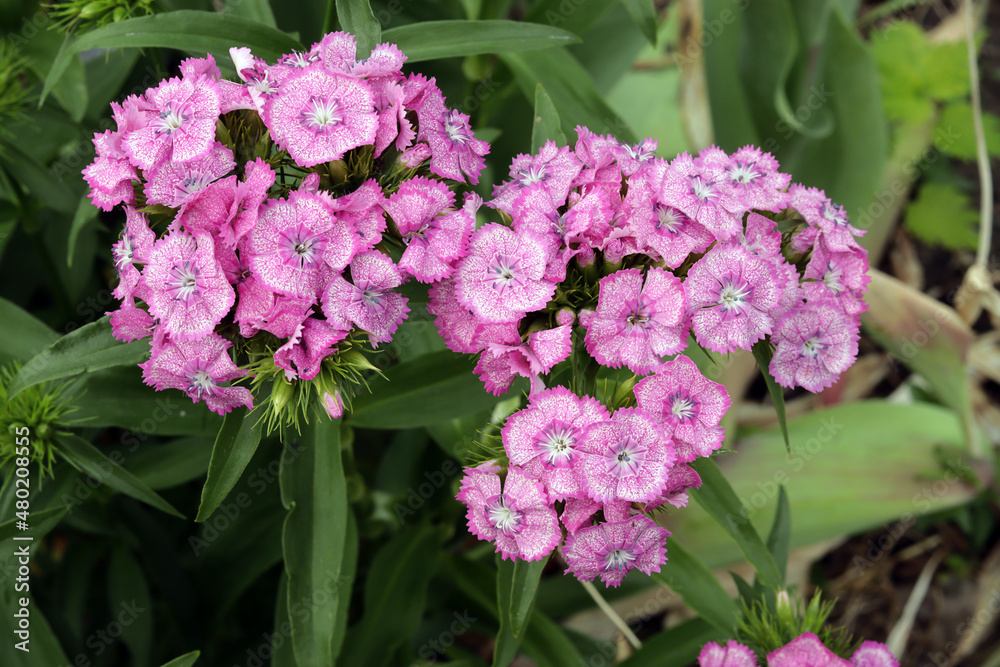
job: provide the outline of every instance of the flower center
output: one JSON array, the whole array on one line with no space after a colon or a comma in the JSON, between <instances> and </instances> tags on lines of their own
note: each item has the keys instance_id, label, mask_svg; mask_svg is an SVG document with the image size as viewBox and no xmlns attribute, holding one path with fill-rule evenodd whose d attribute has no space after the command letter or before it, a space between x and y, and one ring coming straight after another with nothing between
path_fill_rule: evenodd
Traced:
<instances>
[{"instance_id":1,"label":"flower center","mask_svg":"<svg viewBox=\"0 0 1000 667\"><path fill-rule=\"evenodd\" d=\"M318 60L318 56L311 54L298 52L293 50L291 53L283 57L279 62L284 65L302 69L309 67L310 65Z\"/></svg>"},{"instance_id":2,"label":"flower center","mask_svg":"<svg viewBox=\"0 0 1000 667\"><path fill-rule=\"evenodd\" d=\"M821 211L822 216L827 220L839 226L845 226L847 223L847 216L842 207L832 202L828 202L823 204Z\"/></svg>"},{"instance_id":3,"label":"flower center","mask_svg":"<svg viewBox=\"0 0 1000 667\"><path fill-rule=\"evenodd\" d=\"M714 188L715 182L704 183L701 176L694 176L690 178L690 183L692 194L700 200L704 202L708 202L714 199L718 196L718 191Z\"/></svg>"},{"instance_id":4,"label":"flower center","mask_svg":"<svg viewBox=\"0 0 1000 667\"><path fill-rule=\"evenodd\" d=\"M727 279L722 282L720 291L718 304L726 314L741 315L747 307L747 302L754 290L744 281L737 283L731 279Z\"/></svg>"},{"instance_id":5,"label":"flower center","mask_svg":"<svg viewBox=\"0 0 1000 667\"><path fill-rule=\"evenodd\" d=\"M828 346L824 343L820 333L816 332L813 337L805 341L802 346L802 352L801 356L814 360L817 360L822 352L827 349Z\"/></svg>"},{"instance_id":6,"label":"flower center","mask_svg":"<svg viewBox=\"0 0 1000 667\"><path fill-rule=\"evenodd\" d=\"M834 267L832 263L828 263L827 271L824 274L822 278L822 282L835 293L839 293L844 290L845 286L842 281L843 273L840 269Z\"/></svg>"},{"instance_id":7,"label":"flower center","mask_svg":"<svg viewBox=\"0 0 1000 667\"><path fill-rule=\"evenodd\" d=\"M652 152L641 146L634 147L630 145L623 145L624 150L630 157L639 161L646 161L652 157Z\"/></svg>"},{"instance_id":8,"label":"flower center","mask_svg":"<svg viewBox=\"0 0 1000 667\"><path fill-rule=\"evenodd\" d=\"M204 394L213 395L216 384L208 373L204 370L197 370L188 374L188 384L187 393L199 398Z\"/></svg>"},{"instance_id":9,"label":"flower center","mask_svg":"<svg viewBox=\"0 0 1000 667\"><path fill-rule=\"evenodd\" d=\"M557 421L550 424L539 436L535 443L535 449L542 454L544 464L553 467L568 467L572 461L575 451L573 447L576 441L575 435L576 431L572 426Z\"/></svg>"},{"instance_id":10,"label":"flower center","mask_svg":"<svg viewBox=\"0 0 1000 667\"><path fill-rule=\"evenodd\" d=\"M631 564L636 560L636 556L630 550L620 548L609 551L604 557L604 570L609 571L613 570L617 571L630 569L632 566Z\"/></svg>"},{"instance_id":11,"label":"flower center","mask_svg":"<svg viewBox=\"0 0 1000 667\"><path fill-rule=\"evenodd\" d=\"M326 245L326 240L314 234L307 228L301 224L289 230L285 230L279 233L278 252L283 262L287 265L296 267L301 270L318 262L319 257Z\"/></svg>"},{"instance_id":12,"label":"flower center","mask_svg":"<svg viewBox=\"0 0 1000 667\"><path fill-rule=\"evenodd\" d=\"M503 293L508 289L522 286L522 280L519 274L520 270L519 261L515 259L511 259L504 255L498 254L492 260L487 270L487 281L493 289Z\"/></svg>"},{"instance_id":13,"label":"flower center","mask_svg":"<svg viewBox=\"0 0 1000 667\"><path fill-rule=\"evenodd\" d=\"M445 133L452 142L458 144L467 144L472 137L472 133L467 121L462 117L458 111L454 110L449 113L446 113L443 125Z\"/></svg>"},{"instance_id":14,"label":"flower center","mask_svg":"<svg viewBox=\"0 0 1000 667\"><path fill-rule=\"evenodd\" d=\"M134 247L130 236L126 233L121 238L121 246L113 248L116 267L121 271L127 264L132 263L134 254Z\"/></svg>"},{"instance_id":15,"label":"flower center","mask_svg":"<svg viewBox=\"0 0 1000 667\"><path fill-rule=\"evenodd\" d=\"M630 328L638 327L644 329L648 329L649 327L650 316L647 309L644 304L640 301L633 306L631 314L626 318L626 322Z\"/></svg>"},{"instance_id":16,"label":"flower center","mask_svg":"<svg viewBox=\"0 0 1000 667\"><path fill-rule=\"evenodd\" d=\"M183 126L190 118L190 110L186 104L181 104L174 102L169 102L161 109L159 118L154 120L154 125L156 134L165 134L169 135Z\"/></svg>"},{"instance_id":17,"label":"flower center","mask_svg":"<svg viewBox=\"0 0 1000 667\"><path fill-rule=\"evenodd\" d=\"M497 530L506 535L514 534L520 532L523 516L521 512L512 509L506 506L503 496L501 495L489 502L486 506L487 519Z\"/></svg>"},{"instance_id":18,"label":"flower center","mask_svg":"<svg viewBox=\"0 0 1000 667\"><path fill-rule=\"evenodd\" d=\"M327 99L320 96L311 96L306 106L300 113L299 117L302 125L318 134L323 133L343 123L344 119L343 110L340 103L337 99Z\"/></svg>"},{"instance_id":19,"label":"flower center","mask_svg":"<svg viewBox=\"0 0 1000 667\"><path fill-rule=\"evenodd\" d=\"M187 302L193 297L199 296L200 288L198 277L199 273L197 267L193 266L190 261L186 261L181 264L175 264L170 270L170 278L166 283L166 288L172 299Z\"/></svg>"},{"instance_id":20,"label":"flower center","mask_svg":"<svg viewBox=\"0 0 1000 667\"><path fill-rule=\"evenodd\" d=\"M608 472L617 477L637 475L644 458L646 447L634 441L627 435L622 441L612 447L608 459Z\"/></svg>"},{"instance_id":21,"label":"flower center","mask_svg":"<svg viewBox=\"0 0 1000 667\"><path fill-rule=\"evenodd\" d=\"M673 396L670 400L670 411L679 422L685 422L694 418L697 414L697 403L690 397L678 395Z\"/></svg>"},{"instance_id":22,"label":"flower center","mask_svg":"<svg viewBox=\"0 0 1000 667\"><path fill-rule=\"evenodd\" d=\"M370 310L378 310L383 304L386 291L361 280L356 286L361 303Z\"/></svg>"},{"instance_id":23,"label":"flower center","mask_svg":"<svg viewBox=\"0 0 1000 667\"><path fill-rule=\"evenodd\" d=\"M194 193L206 187L213 180L213 176L209 173L188 172L186 177L178 181L175 185L175 202L182 200Z\"/></svg>"},{"instance_id":24,"label":"flower center","mask_svg":"<svg viewBox=\"0 0 1000 667\"><path fill-rule=\"evenodd\" d=\"M729 179L735 183L748 184L763 175L757 170L754 163L745 163L737 161L735 166L730 167L728 170Z\"/></svg>"},{"instance_id":25,"label":"flower center","mask_svg":"<svg viewBox=\"0 0 1000 667\"><path fill-rule=\"evenodd\" d=\"M655 228L660 232L666 231L671 234L677 234L684 225L684 215L675 208L657 203L654 208L657 218Z\"/></svg>"},{"instance_id":26,"label":"flower center","mask_svg":"<svg viewBox=\"0 0 1000 667\"><path fill-rule=\"evenodd\" d=\"M520 177L519 181L523 187L527 187L533 184L541 182L548 179L548 175L544 165L536 165L532 164L527 167L520 170Z\"/></svg>"}]
</instances>

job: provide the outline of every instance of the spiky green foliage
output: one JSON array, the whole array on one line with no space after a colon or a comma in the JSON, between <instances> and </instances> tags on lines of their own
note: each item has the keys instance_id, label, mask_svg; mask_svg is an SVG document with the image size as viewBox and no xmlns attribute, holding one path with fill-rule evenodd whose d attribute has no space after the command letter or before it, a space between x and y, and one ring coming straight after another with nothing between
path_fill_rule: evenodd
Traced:
<instances>
[{"instance_id":1,"label":"spiky green foliage","mask_svg":"<svg viewBox=\"0 0 1000 667\"><path fill-rule=\"evenodd\" d=\"M57 27L67 32L91 30L129 18L153 14L152 0L62 0L47 3L46 8L48 15L52 17Z\"/></svg>"},{"instance_id":2,"label":"spiky green foliage","mask_svg":"<svg viewBox=\"0 0 1000 667\"><path fill-rule=\"evenodd\" d=\"M69 434L64 429L72 422L68 417L76 409L69 401L65 383L46 382L28 387L10 399L8 390L21 365L15 362L0 368L0 468L16 457L18 436L23 434L23 427L27 427L31 462L38 465L43 474L51 476L55 457L53 446L56 436Z\"/></svg>"},{"instance_id":3,"label":"spiky green foliage","mask_svg":"<svg viewBox=\"0 0 1000 667\"><path fill-rule=\"evenodd\" d=\"M745 600L741 600L741 610L737 625L737 640L745 644L755 652L761 664L765 664L767 655L807 632L813 633L832 651L842 658L848 659L861 642L853 639L845 628L828 628L825 624L833 610L836 601L823 601L818 591L807 604L799 597L790 595L787 591L781 591L776 597L776 602L770 603L766 600L756 600L748 604Z\"/></svg>"},{"instance_id":4,"label":"spiky green foliage","mask_svg":"<svg viewBox=\"0 0 1000 667\"><path fill-rule=\"evenodd\" d=\"M29 90L25 80L26 61L20 56L16 49L11 43L4 39L0 41L0 135L8 132L7 125L13 121L23 119L29 95Z\"/></svg>"}]
</instances>

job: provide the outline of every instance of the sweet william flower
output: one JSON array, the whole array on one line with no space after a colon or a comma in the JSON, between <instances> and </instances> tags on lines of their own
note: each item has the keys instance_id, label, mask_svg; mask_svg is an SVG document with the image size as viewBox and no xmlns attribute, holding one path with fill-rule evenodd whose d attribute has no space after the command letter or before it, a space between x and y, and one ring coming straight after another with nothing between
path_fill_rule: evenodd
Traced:
<instances>
[{"instance_id":1,"label":"sweet william flower","mask_svg":"<svg viewBox=\"0 0 1000 667\"><path fill-rule=\"evenodd\" d=\"M220 100L217 82L205 77L194 79L176 77L162 81L157 88L148 90L144 96L136 100L137 109L142 112L145 121L144 125L128 133L121 144L134 165L144 170L154 167L167 160L186 162L202 156L209 152L214 144L216 122L220 113Z\"/></svg>"},{"instance_id":2,"label":"sweet william flower","mask_svg":"<svg viewBox=\"0 0 1000 667\"><path fill-rule=\"evenodd\" d=\"M783 210L787 205L789 196L785 191L789 185L791 177L778 171L779 165L772 155L752 145L748 145L741 148L731 155L724 168L726 177L732 189L745 208L771 211L777 213Z\"/></svg>"},{"instance_id":3,"label":"sweet william flower","mask_svg":"<svg viewBox=\"0 0 1000 667\"><path fill-rule=\"evenodd\" d=\"M784 387L801 386L812 392L819 392L833 384L845 370L853 364L858 352L859 327L856 318L847 314L833 300L822 300L805 304L787 313L779 322L772 336L775 351L770 364L770 372L777 382Z\"/></svg>"},{"instance_id":4,"label":"sweet william flower","mask_svg":"<svg viewBox=\"0 0 1000 667\"><path fill-rule=\"evenodd\" d=\"M808 632L801 635L786 645L770 653L767 657L768 667L851 667L851 663L839 657L824 645L815 634Z\"/></svg>"},{"instance_id":5,"label":"sweet william flower","mask_svg":"<svg viewBox=\"0 0 1000 667\"><path fill-rule=\"evenodd\" d=\"M143 283L140 288L141 274L136 265L147 263L155 241L155 233L150 229L147 217L130 206L125 206L126 222L120 238L112 247L113 260L119 276L119 283L112 293L115 297L124 301L134 296L144 299L148 297L148 287Z\"/></svg>"},{"instance_id":6,"label":"sweet william flower","mask_svg":"<svg viewBox=\"0 0 1000 667\"><path fill-rule=\"evenodd\" d=\"M417 110L418 120L418 128L417 139L428 144L430 151L430 171L435 174L461 182L478 183L479 174L485 165L483 158L491 150L487 142L476 139L469 123L469 116L446 107L444 98L437 86L431 82L423 92L422 103Z\"/></svg>"},{"instance_id":7,"label":"sweet william flower","mask_svg":"<svg viewBox=\"0 0 1000 667\"><path fill-rule=\"evenodd\" d=\"M194 195L235 168L235 163L232 152L219 142L214 142L208 151L202 156L185 162L167 161L145 172L147 182L144 190L148 204L156 204L177 208L181 206Z\"/></svg>"},{"instance_id":8,"label":"sweet william flower","mask_svg":"<svg viewBox=\"0 0 1000 667\"><path fill-rule=\"evenodd\" d=\"M811 228L804 231L814 233L803 233L798 235L793 243L793 248L800 252L814 244L817 236L821 237L829 249L839 252L848 252L860 247L855 238L867 233L852 226L843 207L835 203L827 197L824 191L816 188L808 188L799 184L792 184L789 189L789 206L801 214Z\"/></svg>"},{"instance_id":9,"label":"sweet william flower","mask_svg":"<svg viewBox=\"0 0 1000 667\"><path fill-rule=\"evenodd\" d=\"M473 469L466 469L457 498L467 505L467 519L469 531L481 539L492 542L504 559L539 560L548 554L559 542L561 535L555 510L549 501L543 486L529 477L517 466L509 467L501 488L501 479L490 465Z\"/></svg>"},{"instance_id":10,"label":"sweet william flower","mask_svg":"<svg viewBox=\"0 0 1000 667\"><path fill-rule=\"evenodd\" d=\"M724 647L714 642L707 643L699 653L698 662L699 667L757 667L757 660L755 654L748 647L733 640L728 640Z\"/></svg>"},{"instance_id":11,"label":"sweet william flower","mask_svg":"<svg viewBox=\"0 0 1000 667\"><path fill-rule=\"evenodd\" d=\"M372 343L391 341L392 335L409 311L406 298L400 294L390 291L402 283L402 276L390 258L377 251L367 251L356 256L351 263L352 284L341 276L333 277L322 298L323 313L332 321L347 319L367 333Z\"/></svg>"},{"instance_id":12,"label":"sweet william flower","mask_svg":"<svg viewBox=\"0 0 1000 667\"><path fill-rule=\"evenodd\" d=\"M727 240L737 236L742 230L741 219L745 208L734 195L725 174L725 166L728 161L728 155L715 156L715 152L708 152L709 160L705 160L701 155L697 161L687 153L680 154L671 162L662 182L662 198L699 224L706 228L719 240Z\"/></svg>"},{"instance_id":13,"label":"sweet william flower","mask_svg":"<svg viewBox=\"0 0 1000 667\"><path fill-rule=\"evenodd\" d=\"M563 554L569 566L568 571L582 581L592 581L599 577L607 586L618 587L630 570L636 569L647 574L658 572L666 560L665 538L671 534L644 516L636 515L625 521L604 523L582 528L568 536L563 550Z\"/></svg>"},{"instance_id":14,"label":"sweet william flower","mask_svg":"<svg viewBox=\"0 0 1000 667\"><path fill-rule=\"evenodd\" d=\"M337 323L341 326L335 326L325 320L309 317L300 324L291 338L274 353L275 364L284 369L286 380L300 379L310 380L318 375L323 359L331 353L334 345L345 338L349 332L344 326L346 322Z\"/></svg>"},{"instance_id":15,"label":"sweet william flower","mask_svg":"<svg viewBox=\"0 0 1000 667\"><path fill-rule=\"evenodd\" d=\"M527 189L544 190L557 206L566 202L572 182L584 166L569 147L559 147L549 139L535 155L520 154L515 157L509 169L509 180L498 186L494 186L493 198L487 205L513 214L514 201Z\"/></svg>"}]
</instances>

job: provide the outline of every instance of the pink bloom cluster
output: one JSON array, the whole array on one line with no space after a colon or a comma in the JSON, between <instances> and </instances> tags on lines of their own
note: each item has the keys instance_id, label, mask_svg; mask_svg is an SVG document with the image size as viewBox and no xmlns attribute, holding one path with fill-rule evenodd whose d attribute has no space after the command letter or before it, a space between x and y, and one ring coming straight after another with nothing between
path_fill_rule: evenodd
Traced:
<instances>
[{"instance_id":1,"label":"pink bloom cluster","mask_svg":"<svg viewBox=\"0 0 1000 667\"><path fill-rule=\"evenodd\" d=\"M828 649L815 634L807 632L767 656L767 667L899 667L899 663L885 645L874 641L865 641L853 654L850 661L844 660ZM699 667L759 667L755 655L747 646L731 640L724 647L714 642L705 645L698 658Z\"/></svg>"},{"instance_id":2,"label":"pink bloom cluster","mask_svg":"<svg viewBox=\"0 0 1000 667\"><path fill-rule=\"evenodd\" d=\"M124 341L151 338L150 359L141 365L145 382L159 389L176 388L220 413L254 402L249 388L225 385L248 375L249 362L265 355L286 381L313 381L352 333L366 334L372 345L388 342L410 309L397 288L409 278L430 284L451 278L473 232L479 199L472 194L457 202L451 185L477 182L489 145L475 138L466 115L450 110L434 80L400 72L406 58L393 44L380 44L363 61L356 58L354 37L342 32L327 35L306 52L289 54L270 65L241 47L230 50L240 81L225 81L211 56L183 61L179 75L112 106L117 128L95 136L96 160L84 170L94 205L108 211L121 204L127 220L113 253L120 280L115 292L122 306L110 315L115 336ZM339 416L344 406L340 387L326 385L320 395L329 414ZM397 262L388 256L386 243L402 250ZM243 369L235 364L231 347L237 349Z\"/></svg>"}]
</instances>

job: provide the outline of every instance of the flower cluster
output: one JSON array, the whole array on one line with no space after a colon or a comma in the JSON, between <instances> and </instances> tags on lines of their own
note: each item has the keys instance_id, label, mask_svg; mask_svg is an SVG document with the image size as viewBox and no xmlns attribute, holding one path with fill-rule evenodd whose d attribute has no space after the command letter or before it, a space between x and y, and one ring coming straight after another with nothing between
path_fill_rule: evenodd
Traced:
<instances>
[{"instance_id":1,"label":"flower cluster","mask_svg":"<svg viewBox=\"0 0 1000 667\"><path fill-rule=\"evenodd\" d=\"M488 390L498 395L508 391L517 375L529 378L531 390L527 407L506 419L495 461L467 471L459 496L467 505L469 530L494 544L504 558L539 559L559 545L572 574L617 586L629 570L658 571L665 559L665 532L646 515L656 506L687 504L685 489L701 485L697 473L685 464L721 448L724 432L719 423L731 403L724 387L705 378L683 352L692 336L700 346L718 353L775 345L770 371L780 384L818 391L830 385L855 360L867 262L843 211L818 191L792 184L772 156L748 145L730 155L715 147L668 161L654 156L655 141L629 146L579 127L575 147L547 143L534 155L518 155L488 206L498 210L505 224L487 224L476 231L453 276L431 290L428 307L450 349L480 355L476 369ZM580 367L628 368L631 395L603 403L581 391ZM560 385L564 363L576 392Z\"/></svg>"},{"instance_id":2,"label":"flower cluster","mask_svg":"<svg viewBox=\"0 0 1000 667\"><path fill-rule=\"evenodd\" d=\"M451 278L473 232L479 199L471 194L457 200L454 188L477 182L489 145L473 136L468 116L449 109L434 80L400 72L406 57L393 44L378 45L366 59L357 60L354 37L343 32L329 34L305 52L288 54L270 65L243 48L230 49L240 81L225 81L211 56L183 61L179 75L112 106L117 128L95 136L97 159L83 171L95 205L107 211L121 204L127 220L113 253L120 280L115 292L122 305L110 315L115 336L124 341L151 338L150 358L142 365L144 381L158 389L177 388L221 414L254 401L250 388L225 384L249 378L255 390L270 380L272 417L279 415L294 391L338 417L361 371L372 368L356 350L366 337L372 346L388 342L410 309L397 288L409 279L432 284Z\"/></svg>"},{"instance_id":3,"label":"flower cluster","mask_svg":"<svg viewBox=\"0 0 1000 667\"><path fill-rule=\"evenodd\" d=\"M767 667L899 667L899 663L885 645L874 641L865 641L854 651L850 661L841 658L824 645L814 633L804 633L786 645L767 655ZM743 644L730 640L725 647L713 642L705 645L698 658L699 667L757 667L758 663L753 651Z\"/></svg>"}]
</instances>

